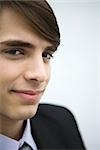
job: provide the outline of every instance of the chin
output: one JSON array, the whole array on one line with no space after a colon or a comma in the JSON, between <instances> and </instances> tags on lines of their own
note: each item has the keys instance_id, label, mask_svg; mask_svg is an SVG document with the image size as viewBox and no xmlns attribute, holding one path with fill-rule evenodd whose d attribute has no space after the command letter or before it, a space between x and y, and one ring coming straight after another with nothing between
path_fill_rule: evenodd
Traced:
<instances>
[{"instance_id":1,"label":"chin","mask_svg":"<svg viewBox=\"0 0 100 150\"><path fill-rule=\"evenodd\" d=\"M22 108L17 112L16 113L12 115L12 119L15 120L26 120L35 116L36 113L38 108L38 105L34 105L36 106L28 106L22 109Z\"/></svg>"},{"instance_id":2,"label":"chin","mask_svg":"<svg viewBox=\"0 0 100 150\"><path fill-rule=\"evenodd\" d=\"M22 120L25 120L31 118L35 116L38 108L38 106L33 106L35 107L31 107L25 112L24 110L24 113L22 115Z\"/></svg>"}]
</instances>

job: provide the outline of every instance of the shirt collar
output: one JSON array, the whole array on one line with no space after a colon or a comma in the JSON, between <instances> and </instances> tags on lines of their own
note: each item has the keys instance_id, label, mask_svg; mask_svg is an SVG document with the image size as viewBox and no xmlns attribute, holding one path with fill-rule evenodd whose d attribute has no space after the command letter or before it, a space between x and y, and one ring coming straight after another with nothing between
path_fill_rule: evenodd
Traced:
<instances>
[{"instance_id":1,"label":"shirt collar","mask_svg":"<svg viewBox=\"0 0 100 150\"><path fill-rule=\"evenodd\" d=\"M18 150L18 148L22 146L24 142L25 142L31 146L34 150L37 150L37 148L33 138L31 134L31 128L30 121L28 118L26 125L22 138L18 141L15 140L8 137L4 135L0 134L0 149L11 150Z\"/></svg>"},{"instance_id":2,"label":"shirt collar","mask_svg":"<svg viewBox=\"0 0 100 150\"><path fill-rule=\"evenodd\" d=\"M0 134L0 149L3 150L3 149L6 150L18 150L19 146L19 142L4 135Z\"/></svg>"},{"instance_id":3,"label":"shirt collar","mask_svg":"<svg viewBox=\"0 0 100 150\"><path fill-rule=\"evenodd\" d=\"M37 149L36 145L31 134L31 130L30 121L28 118L27 122L26 127L24 131L24 133L22 137L19 141L20 147L22 146L24 142L25 142L31 146L34 150L38 150Z\"/></svg>"}]
</instances>

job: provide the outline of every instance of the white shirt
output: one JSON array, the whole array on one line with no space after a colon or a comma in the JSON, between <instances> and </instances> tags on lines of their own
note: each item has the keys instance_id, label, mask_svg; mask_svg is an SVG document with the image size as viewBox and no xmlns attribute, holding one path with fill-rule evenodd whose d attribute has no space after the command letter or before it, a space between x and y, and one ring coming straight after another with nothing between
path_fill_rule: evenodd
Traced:
<instances>
[{"instance_id":1,"label":"white shirt","mask_svg":"<svg viewBox=\"0 0 100 150\"><path fill-rule=\"evenodd\" d=\"M18 150L23 144L25 142L30 145L33 149L33 150L37 150L37 148L34 140L31 134L31 131L30 122L28 118L27 122L26 127L23 134L22 138L18 141L10 138L4 135L0 134L0 150Z\"/></svg>"}]
</instances>

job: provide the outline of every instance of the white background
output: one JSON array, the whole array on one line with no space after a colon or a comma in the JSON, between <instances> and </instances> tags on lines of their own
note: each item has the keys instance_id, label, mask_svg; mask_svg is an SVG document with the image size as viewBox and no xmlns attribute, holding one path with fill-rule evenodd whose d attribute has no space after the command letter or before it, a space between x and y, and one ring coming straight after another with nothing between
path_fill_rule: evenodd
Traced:
<instances>
[{"instance_id":1,"label":"white background","mask_svg":"<svg viewBox=\"0 0 100 150\"><path fill-rule=\"evenodd\" d=\"M48 0L53 8L58 20L58 23L60 27L61 35L61 44L52 62L52 73L50 82L46 92L42 99L42 102L51 103L61 105L66 107L71 110L75 117L77 121L78 125L86 146L88 150L100 150L100 92L100 0Z\"/></svg>"}]
</instances>

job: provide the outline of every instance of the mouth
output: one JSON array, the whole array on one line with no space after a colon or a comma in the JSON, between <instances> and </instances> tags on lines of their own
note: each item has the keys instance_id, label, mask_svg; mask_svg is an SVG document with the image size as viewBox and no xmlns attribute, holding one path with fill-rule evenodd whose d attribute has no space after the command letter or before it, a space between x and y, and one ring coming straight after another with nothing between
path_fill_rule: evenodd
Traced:
<instances>
[{"instance_id":1,"label":"mouth","mask_svg":"<svg viewBox=\"0 0 100 150\"><path fill-rule=\"evenodd\" d=\"M12 92L15 96L19 97L20 100L25 102L36 103L38 102L43 94L44 90L11 90L11 94Z\"/></svg>"}]
</instances>

